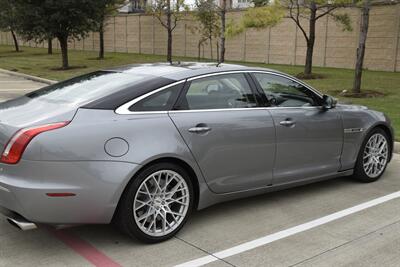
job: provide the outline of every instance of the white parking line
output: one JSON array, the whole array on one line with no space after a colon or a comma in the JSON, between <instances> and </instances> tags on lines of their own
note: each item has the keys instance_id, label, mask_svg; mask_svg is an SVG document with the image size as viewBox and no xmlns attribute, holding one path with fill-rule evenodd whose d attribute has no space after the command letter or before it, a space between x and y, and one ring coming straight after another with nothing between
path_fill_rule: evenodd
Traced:
<instances>
[{"instance_id":1,"label":"white parking line","mask_svg":"<svg viewBox=\"0 0 400 267\"><path fill-rule=\"evenodd\" d=\"M306 223L283 230L279 232L262 237L230 248L219 252L177 265L174 267L193 267L200 266L241 253L273 242L296 234L322 225L344 217L361 211L383 203L395 199L400 198L400 191L399 191L383 196L337 212L311 221Z\"/></svg>"}]
</instances>

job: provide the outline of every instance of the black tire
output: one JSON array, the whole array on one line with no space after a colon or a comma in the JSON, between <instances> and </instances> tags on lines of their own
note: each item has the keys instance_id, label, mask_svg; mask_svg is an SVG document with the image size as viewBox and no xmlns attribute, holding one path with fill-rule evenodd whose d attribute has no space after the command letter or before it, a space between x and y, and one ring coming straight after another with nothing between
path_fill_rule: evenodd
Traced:
<instances>
[{"instance_id":1,"label":"black tire","mask_svg":"<svg viewBox=\"0 0 400 267\"><path fill-rule=\"evenodd\" d=\"M383 129L379 128L374 128L368 133L363 142L360 148L356 163L354 170L354 174L351 176L356 180L366 183L373 182L377 181L383 174L384 173L388 163L391 151L391 146L390 139L387 134ZM363 164L363 157L365 148L369 140L372 136L378 134L379 134L383 136L386 140L388 148L388 157L386 161L386 163L382 171L379 175L375 177L371 177L368 175L364 169Z\"/></svg>"},{"instance_id":2,"label":"black tire","mask_svg":"<svg viewBox=\"0 0 400 267\"><path fill-rule=\"evenodd\" d=\"M194 196L193 186L189 175L185 169L178 165L166 162L162 162L160 163L156 163L140 171L130 182L124 192L120 200L114 221L116 225L120 228L120 230L131 237L136 238L145 243L158 243L170 239L182 228L190 216L191 212L193 208ZM175 230L165 235L156 237L147 234L143 231L140 228L136 223L133 211L134 199L137 192L144 181L152 174L162 170L169 170L178 173L185 181L187 185L189 193L189 206L184 218Z\"/></svg>"}]
</instances>

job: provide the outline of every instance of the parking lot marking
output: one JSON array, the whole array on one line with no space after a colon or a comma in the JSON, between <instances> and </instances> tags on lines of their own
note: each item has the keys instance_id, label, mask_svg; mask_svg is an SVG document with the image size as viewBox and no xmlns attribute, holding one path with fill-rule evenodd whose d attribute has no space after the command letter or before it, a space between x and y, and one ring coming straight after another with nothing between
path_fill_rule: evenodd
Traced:
<instances>
[{"instance_id":1,"label":"parking lot marking","mask_svg":"<svg viewBox=\"0 0 400 267\"><path fill-rule=\"evenodd\" d=\"M308 222L303 224L299 225L253 240L227 249L219 252L190 261L174 266L177 267L192 267L201 266L213 262L238 254L242 253L273 242L296 234L322 225L344 217L361 211L375 206L394 199L400 198L400 191L398 191L393 193L377 198L343 210L331 214Z\"/></svg>"},{"instance_id":2,"label":"parking lot marking","mask_svg":"<svg viewBox=\"0 0 400 267\"><path fill-rule=\"evenodd\" d=\"M104 254L87 242L72 234L67 232L64 230L60 230L48 229L54 236L65 244L73 250L95 266L100 267L121 267L121 265L117 263Z\"/></svg>"}]
</instances>

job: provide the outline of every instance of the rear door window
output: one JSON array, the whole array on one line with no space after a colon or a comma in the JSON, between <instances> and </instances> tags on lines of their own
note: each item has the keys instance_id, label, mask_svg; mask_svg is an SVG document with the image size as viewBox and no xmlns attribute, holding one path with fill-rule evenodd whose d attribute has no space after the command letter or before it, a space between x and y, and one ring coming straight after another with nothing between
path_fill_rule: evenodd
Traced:
<instances>
[{"instance_id":1,"label":"rear door window","mask_svg":"<svg viewBox=\"0 0 400 267\"><path fill-rule=\"evenodd\" d=\"M192 81L186 93L179 104L179 109L188 109L192 110L203 109L221 109L244 108L256 107L257 105L253 92L243 73L236 73L234 74L224 74L212 76L209 77L196 79Z\"/></svg>"}]
</instances>

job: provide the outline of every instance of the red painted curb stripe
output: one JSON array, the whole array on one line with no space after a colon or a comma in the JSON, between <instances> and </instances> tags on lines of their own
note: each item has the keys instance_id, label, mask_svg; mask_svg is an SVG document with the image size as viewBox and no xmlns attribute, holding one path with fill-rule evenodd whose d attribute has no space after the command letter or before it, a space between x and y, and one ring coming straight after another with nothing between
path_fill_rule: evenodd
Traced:
<instances>
[{"instance_id":1,"label":"red painted curb stripe","mask_svg":"<svg viewBox=\"0 0 400 267\"><path fill-rule=\"evenodd\" d=\"M84 258L95 266L100 267L121 267L121 265L117 263L101 252L93 246L87 242L83 240L69 232L65 230L60 230L48 229L50 233L69 247Z\"/></svg>"}]
</instances>

